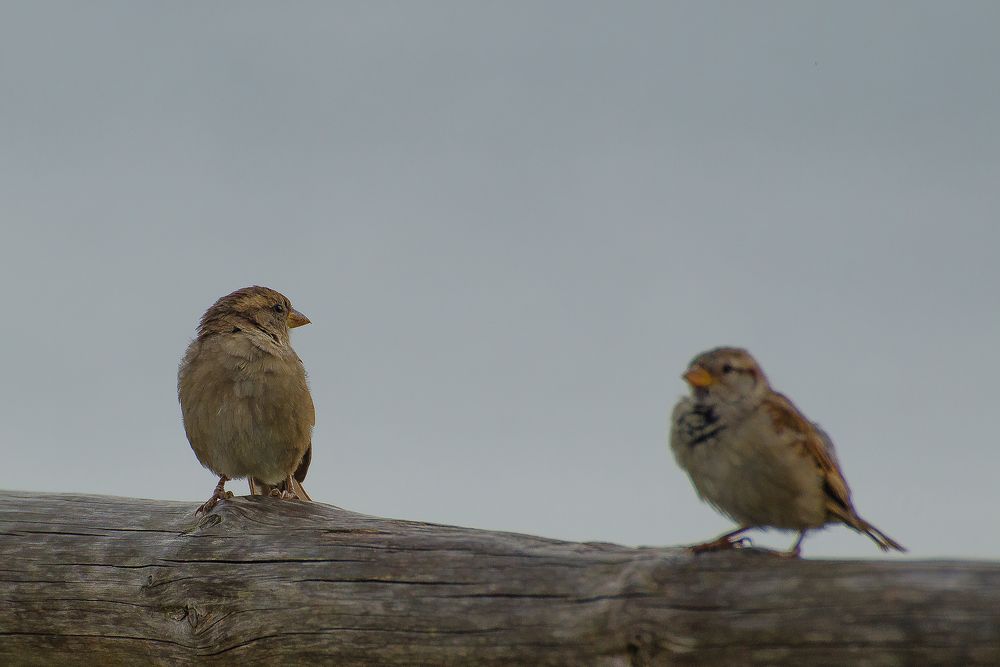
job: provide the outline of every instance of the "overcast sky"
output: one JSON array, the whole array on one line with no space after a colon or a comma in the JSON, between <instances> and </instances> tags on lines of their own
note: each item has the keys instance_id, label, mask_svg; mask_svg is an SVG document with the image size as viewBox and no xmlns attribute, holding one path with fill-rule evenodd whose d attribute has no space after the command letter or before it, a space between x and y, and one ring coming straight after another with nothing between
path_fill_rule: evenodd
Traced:
<instances>
[{"instance_id":1,"label":"overcast sky","mask_svg":"<svg viewBox=\"0 0 1000 667\"><path fill-rule=\"evenodd\" d=\"M838 2L127 2L4 2L0 10L0 275L6 288L0 487L204 502L216 482L186 443L176 399L176 367L203 311L220 295L253 283L277 288L313 321L292 336L310 376L317 413L313 462L305 485L314 499L366 513L581 540L666 545L711 538L732 525L699 500L667 448L668 414L685 387L679 376L693 355L721 343L748 347L776 385L833 436L860 512L920 558L1000 556L997 423L1000 368L1000 3ZM879 557L867 538L837 526L805 541L809 557ZM756 543L788 548L793 534L757 534Z\"/></svg>"}]
</instances>

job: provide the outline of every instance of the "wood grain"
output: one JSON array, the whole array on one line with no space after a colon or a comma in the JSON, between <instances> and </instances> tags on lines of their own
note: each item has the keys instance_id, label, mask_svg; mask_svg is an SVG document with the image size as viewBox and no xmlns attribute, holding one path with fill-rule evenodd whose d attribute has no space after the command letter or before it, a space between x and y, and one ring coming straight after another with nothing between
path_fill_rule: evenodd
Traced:
<instances>
[{"instance_id":1,"label":"wood grain","mask_svg":"<svg viewBox=\"0 0 1000 667\"><path fill-rule=\"evenodd\" d=\"M376 518L325 505L260 497L231 499L203 518L192 514L197 504L97 496L0 491L0 665L212 665L216 664L455 665L1000 665L1000 564L987 562L861 561L787 561L754 550L694 556L679 548L634 548L602 543L571 543L530 536Z\"/></svg>"}]
</instances>

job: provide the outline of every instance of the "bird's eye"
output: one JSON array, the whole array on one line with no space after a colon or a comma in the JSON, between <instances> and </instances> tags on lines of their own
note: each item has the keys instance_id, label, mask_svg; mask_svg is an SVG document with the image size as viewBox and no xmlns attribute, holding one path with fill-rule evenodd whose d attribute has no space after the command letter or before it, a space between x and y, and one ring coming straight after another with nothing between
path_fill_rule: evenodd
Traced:
<instances>
[{"instance_id":1,"label":"bird's eye","mask_svg":"<svg viewBox=\"0 0 1000 667\"><path fill-rule=\"evenodd\" d=\"M277 313L281 313L285 312L285 308L283 304L278 303L273 306L273 310Z\"/></svg>"},{"instance_id":2,"label":"bird's eye","mask_svg":"<svg viewBox=\"0 0 1000 667\"><path fill-rule=\"evenodd\" d=\"M735 370L733 366L731 364L727 363L723 365L722 370L723 373L726 374L733 372Z\"/></svg>"}]
</instances>

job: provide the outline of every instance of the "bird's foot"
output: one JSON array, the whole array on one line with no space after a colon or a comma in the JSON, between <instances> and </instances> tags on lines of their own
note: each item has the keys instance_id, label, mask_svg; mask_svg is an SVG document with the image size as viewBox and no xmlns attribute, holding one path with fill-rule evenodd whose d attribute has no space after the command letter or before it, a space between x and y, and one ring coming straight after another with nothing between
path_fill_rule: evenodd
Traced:
<instances>
[{"instance_id":1,"label":"bird's foot","mask_svg":"<svg viewBox=\"0 0 1000 667\"><path fill-rule=\"evenodd\" d=\"M229 480L226 476L222 476L214 491L212 496L196 510L196 514L206 514L212 510L219 502L234 497L233 492L224 490L224 485Z\"/></svg>"},{"instance_id":2,"label":"bird's foot","mask_svg":"<svg viewBox=\"0 0 1000 667\"><path fill-rule=\"evenodd\" d=\"M796 559L800 558L801 546L807 531L804 529L799 532L798 537L790 549L786 552L778 552L774 553L775 556L786 559Z\"/></svg>"},{"instance_id":3,"label":"bird's foot","mask_svg":"<svg viewBox=\"0 0 1000 667\"><path fill-rule=\"evenodd\" d=\"M234 493L230 491L224 491L216 493L211 497L196 510L196 514L206 514L212 510L220 501L228 500L230 498L234 497Z\"/></svg>"},{"instance_id":4,"label":"bird's foot","mask_svg":"<svg viewBox=\"0 0 1000 667\"><path fill-rule=\"evenodd\" d=\"M272 488L269 495L283 500L301 500L294 492L284 489Z\"/></svg>"},{"instance_id":5,"label":"bird's foot","mask_svg":"<svg viewBox=\"0 0 1000 667\"><path fill-rule=\"evenodd\" d=\"M752 539L744 536L734 537L726 535L715 540L690 546L688 549L696 554L739 549L746 548L752 546Z\"/></svg>"}]
</instances>

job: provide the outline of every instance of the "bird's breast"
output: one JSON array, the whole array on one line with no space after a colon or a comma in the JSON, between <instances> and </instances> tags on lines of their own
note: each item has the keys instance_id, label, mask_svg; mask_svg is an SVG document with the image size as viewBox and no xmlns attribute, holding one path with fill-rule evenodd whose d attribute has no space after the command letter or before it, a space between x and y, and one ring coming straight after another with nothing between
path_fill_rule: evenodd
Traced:
<instances>
[{"instance_id":1,"label":"bird's breast","mask_svg":"<svg viewBox=\"0 0 1000 667\"><path fill-rule=\"evenodd\" d=\"M728 427L722 421L713 406L702 404L694 404L691 409L680 416L677 422L677 426L685 446L691 448L712 441Z\"/></svg>"},{"instance_id":2,"label":"bird's breast","mask_svg":"<svg viewBox=\"0 0 1000 667\"><path fill-rule=\"evenodd\" d=\"M252 476L268 482L279 481L296 467L310 443L314 414L303 367L295 355L277 356L255 352L242 345L223 343L202 350L182 368L179 380L179 394L188 438L200 461L215 472L234 478Z\"/></svg>"}]
</instances>

